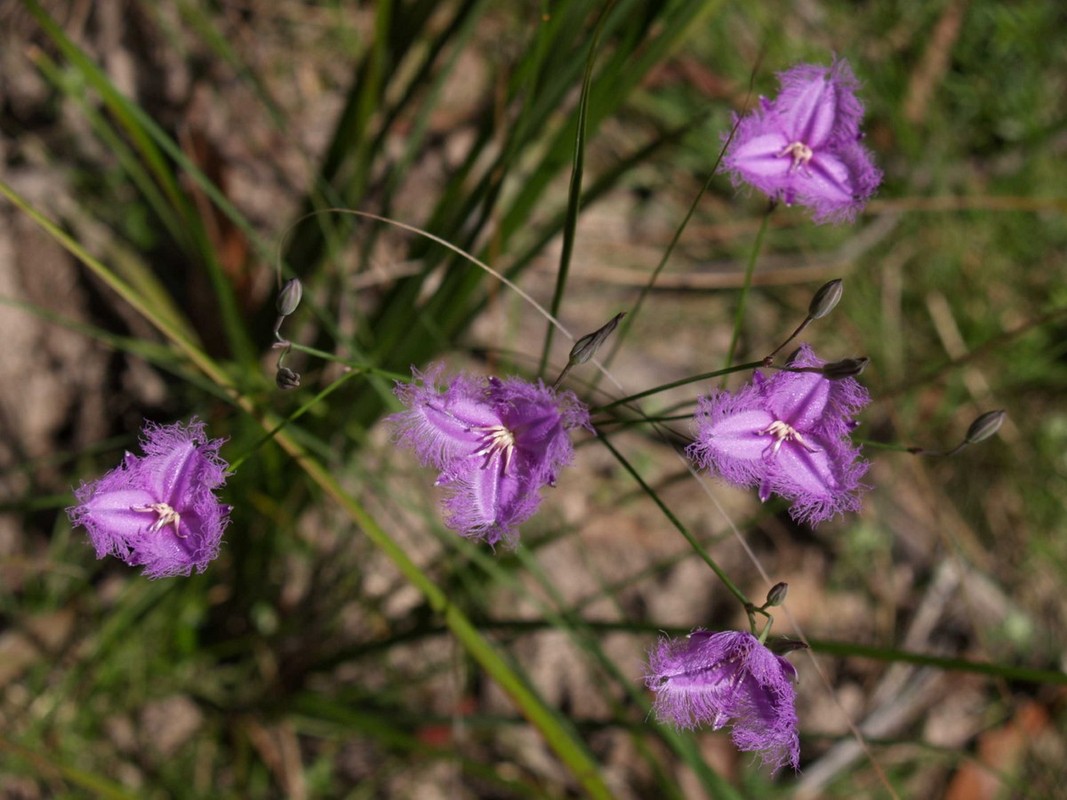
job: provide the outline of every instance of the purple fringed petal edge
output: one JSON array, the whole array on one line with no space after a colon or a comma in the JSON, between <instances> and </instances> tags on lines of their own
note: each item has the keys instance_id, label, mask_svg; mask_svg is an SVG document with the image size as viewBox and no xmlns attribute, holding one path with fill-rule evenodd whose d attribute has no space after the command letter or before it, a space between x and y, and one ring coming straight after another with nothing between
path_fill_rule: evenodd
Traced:
<instances>
[{"instance_id":1,"label":"purple fringed petal edge","mask_svg":"<svg viewBox=\"0 0 1067 800\"><path fill-rule=\"evenodd\" d=\"M748 487L759 483L766 470L762 462L741 460L716 451L707 444L711 436L710 428L716 421L740 412L764 408L763 388L756 384L747 384L735 393L715 389L711 395L699 398L695 418L697 429L695 440L686 449L686 454L698 467L713 472L728 482L739 487Z\"/></svg>"}]
</instances>

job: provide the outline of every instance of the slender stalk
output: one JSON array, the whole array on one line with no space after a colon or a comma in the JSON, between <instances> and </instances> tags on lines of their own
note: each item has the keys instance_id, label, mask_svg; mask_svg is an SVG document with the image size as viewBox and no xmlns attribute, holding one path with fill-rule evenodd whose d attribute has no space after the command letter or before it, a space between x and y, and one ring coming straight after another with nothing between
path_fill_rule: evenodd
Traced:
<instances>
[{"instance_id":1,"label":"slender stalk","mask_svg":"<svg viewBox=\"0 0 1067 800\"><path fill-rule=\"evenodd\" d=\"M602 13L594 30L586 62L577 112L576 131L572 167L560 260L556 283L550 309L552 316L557 318L567 282L579 215L588 119L588 107L595 61L601 35L607 20L614 8L616 0L612 0ZM543 376L549 357L554 331L553 326L549 325L546 332L537 374Z\"/></svg>"},{"instance_id":2,"label":"slender stalk","mask_svg":"<svg viewBox=\"0 0 1067 800\"><path fill-rule=\"evenodd\" d=\"M729 368L735 355L744 318L748 294L750 290L756 262L768 227L770 216L776 206L772 203L768 208L764 215L749 257L739 298L732 335L725 362L724 368Z\"/></svg>"},{"instance_id":3,"label":"slender stalk","mask_svg":"<svg viewBox=\"0 0 1067 800\"><path fill-rule=\"evenodd\" d=\"M715 176L718 163L718 161L695 196L686 213L673 234L672 238L648 280L642 288L637 299L624 320L611 348L603 360L606 369L610 366L622 345L644 303L660 274L665 267L697 208L701 199L705 195Z\"/></svg>"},{"instance_id":4,"label":"slender stalk","mask_svg":"<svg viewBox=\"0 0 1067 800\"><path fill-rule=\"evenodd\" d=\"M608 449L624 469L629 473L642 489L656 504L668 519L690 544L696 554L706 563L727 589L747 610L753 605L741 590L733 582L725 572L706 552L699 542L688 530L673 512L659 497L655 491L640 475L630 463L610 441L609 437L598 430L598 441Z\"/></svg>"},{"instance_id":5,"label":"slender stalk","mask_svg":"<svg viewBox=\"0 0 1067 800\"><path fill-rule=\"evenodd\" d=\"M591 413L601 412L674 388L696 382L737 372L758 368L764 365L764 361L755 361L689 377L643 391L590 409Z\"/></svg>"}]
</instances>

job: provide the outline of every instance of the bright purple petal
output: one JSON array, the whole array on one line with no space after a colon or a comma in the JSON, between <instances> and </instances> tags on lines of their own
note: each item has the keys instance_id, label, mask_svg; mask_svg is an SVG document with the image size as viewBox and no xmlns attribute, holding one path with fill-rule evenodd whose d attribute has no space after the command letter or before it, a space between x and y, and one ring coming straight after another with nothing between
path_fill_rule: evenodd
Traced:
<instances>
[{"instance_id":1,"label":"bright purple petal","mask_svg":"<svg viewBox=\"0 0 1067 800\"><path fill-rule=\"evenodd\" d=\"M534 514L540 502L539 485L531 485L513 462L505 472L501 454L494 454L485 466L471 460L469 469L458 478L445 502L447 525L467 537L482 540L494 546L501 541L506 545L514 543L517 527Z\"/></svg>"},{"instance_id":2,"label":"bright purple petal","mask_svg":"<svg viewBox=\"0 0 1067 800\"><path fill-rule=\"evenodd\" d=\"M865 109L856 95L860 85L847 60L835 59L829 68L816 64L806 64L798 65L779 74L781 89L774 106L782 113L795 108L796 117L810 120L819 114L819 110L812 107L816 102L821 102L824 108L832 109L833 117L828 131L824 132L825 120L819 125L809 124L809 135L821 135L817 142L807 141L813 149L832 148L857 139Z\"/></svg>"},{"instance_id":3,"label":"bright purple petal","mask_svg":"<svg viewBox=\"0 0 1067 800\"><path fill-rule=\"evenodd\" d=\"M788 138L780 132L772 130L765 132L761 132L745 139L739 137L723 159L723 167L734 174L736 182L742 181L755 187L769 196L774 196L789 185L793 159L781 155L789 143Z\"/></svg>"},{"instance_id":4,"label":"bright purple petal","mask_svg":"<svg viewBox=\"0 0 1067 800\"><path fill-rule=\"evenodd\" d=\"M833 153L823 152L816 155L807 166L796 173L792 186L798 202L814 210L813 220L822 221L841 221L854 218L863 205L856 197L856 188L853 184L851 173L846 164Z\"/></svg>"},{"instance_id":5,"label":"bright purple petal","mask_svg":"<svg viewBox=\"0 0 1067 800\"><path fill-rule=\"evenodd\" d=\"M717 391L699 401L696 415L697 435L686 454L700 467L716 473L737 486L757 486L759 499L765 502L775 493L791 501L790 513L796 520L816 524L841 512L859 509L859 494L867 488L860 481L868 468L848 436L855 425L854 416L869 400L866 390L853 378L832 381L819 373L781 370L768 379L756 371L751 384L733 393ZM794 368L817 368L824 364L806 344L801 346L788 364Z\"/></svg>"},{"instance_id":6,"label":"bright purple petal","mask_svg":"<svg viewBox=\"0 0 1067 800\"><path fill-rule=\"evenodd\" d=\"M840 490L835 474L836 470L832 457L834 453L821 448L810 450L794 442L787 442L781 448L775 459L772 484L773 491L788 498L808 495L830 499ZM816 440L811 436L809 440L813 446Z\"/></svg>"},{"instance_id":7,"label":"bright purple petal","mask_svg":"<svg viewBox=\"0 0 1067 800\"><path fill-rule=\"evenodd\" d=\"M814 222L852 221L881 182L881 174L874 165L868 152L859 143L863 106L856 96L858 83L846 60L835 60L829 68L811 64L800 65L780 74L781 92L773 101L762 100L759 107L736 123L736 129L724 156L722 169L731 173L734 184L747 183L773 199L789 204L798 202L812 208Z\"/></svg>"},{"instance_id":8,"label":"bright purple petal","mask_svg":"<svg viewBox=\"0 0 1067 800\"><path fill-rule=\"evenodd\" d=\"M855 378L830 380L816 373L792 373L780 370L767 384L768 403L775 406L777 411L790 419L795 427L806 430L817 429L832 438L847 437L853 428L853 417L871 402L868 392ZM822 367L826 362L817 357L809 345L803 344L796 352L789 364L794 367ZM802 403L803 393L795 388L794 380L802 384L813 379L819 383L821 389L806 402ZM778 398L793 398L793 405L783 404Z\"/></svg>"},{"instance_id":9,"label":"bright purple petal","mask_svg":"<svg viewBox=\"0 0 1067 800\"><path fill-rule=\"evenodd\" d=\"M824 449L811 454L794 445L784 446L779 454L774 471L768 475L774 492L792 501L789 514L796 520L814 526L843 512L858 511L860 507L860 496L868 487L860 482L870 465L859 457L859 449L846 444L812 435L811 440Z\"/></svg>"},{"instance_id":10,"label":"bright purple petal","mask_svg":"<svg viewBox=\"0 0 1067 800\"><path fill-rule=\"evenodd\" d=\"M757 752L775 771L787 763L796 768L799 762L799 743L793 682L796 670L784 659L772 653L749 633L696 631L685 639L662 639L649 655L646 684L655 694L654 712L660 721L683 729L709 725L716 730L730 723L734 743L740 750Z\"/></svg>"},{"instance_id":11,"label":"bright purple petal","mask_svg":"<svg viewBox=\"0 0 1067 800\"><path fill-rule=\"evenodd\" d=\"M793 92L784 90L775 103L775 107L782 118L791 140L802 142L813 150L819 149L829 138L838 119L837 108L837 93L834 86L827 77L824 70L824 75L797 82Z\"/></svg>"},{"instance_id":12,"label":"bright purple petal","mask_svg":"<svg viewBox=\"0 0 1067 800\"><path fill-rule=\"evenodd\" d=\"M751 485L757 481L764 471L763 456L772 440L761 434L775 421L773 416L766 408L758 386L749 386L734 394L717 391L708 397L700 399L695 417L698 428L696 439L687 450L687 455L701 467L716 472L729 482L739 486Z\"/></svg>"},{"instance_id":13,"label":"bright purple petal","mask_svg":"<svg viewBox=\"0 0 1067 800\"><path fill-rule=\"evenodd\" d=\"M774 419L782 420L797 430L808 430L816 426L822 418L830 397L833 382L818 373L800 373L780 372L768 383L767 396L767 406Z\"/></svg>"},{"instance_id":14,"label":"bright purple petal","mask_svg":"<svg viewBox=\"0 0 1067 800\"><path fill-rule=\"evenodd\" d=\"M516 378L499 379L456 376L444 390L436 386L442 367L434 366L424 376L416 371L413 384L397 386L396 393L409 409L390 418L398 430L398 440L414 449L422 461L439 469L436 484L446 486L449 493L445 501L446 523L461 534L493 543L515 540L516 528L537 510L542 486L553 484L559 470L573 459L573 448L567 430L573 427L589 427L588 409L570 392L557 393L552 389Z\"/></svg>"},{"instance_id":15,"label":"bright purple petal","mask_svg":"<svg viewBox=\"0 0 1067 800\"><path fill-rule=\"evenodd\" d=\"M487 401L487 392L485 384L465 376L458 376L443 390L436 385L443 369L443 365L434 365L424 373L413 370L414 380L408 384L398 383L395 390L398 397L408 410L388 417L389 421L396 425L398 442L412 447L423 463L447 472L451 461L464 458L477 448L482 440L484 431L502 423L499 416Z\"/></svg>"},{"instance_id":16,"label":"bright purple petal","mask_svg":"<svg viewBox=\"0 0 1067 800\"><path fill-rule=\"evenodd\" d=\"M788 763L797 769L799 759L799 741L795 708L795 691L792 681L795 671L790 664L787 671L780 663L785 661L761 646L750 651L746 666L746 672L739 683L737 693L739 700L732 732L732 740L740 751L759 751L763 762L775 772Z\"/></svg>"},{"instance_id":17,"label":"bright purple petal","mask_svg":"<svg viewBox=\"0 0 1067 800\"><path fill-rule=\"evenodd\" d=\"M111 554L125 561L131 551L130 541L150 526L155 520L156 516L132 510L155 502L155 496L136 484L137 459L128 455L123 464L90 484L84 484L74 491L79 504L67 510L72 525L85 527L99 559Z\"/></svg>"},{"instance_id":18,"label":"bright purple petal","mask_svg":"<svg viewBox=\"0 0 1067 800\"><path fill-rule=\"evenodd\" d=\"M181 499L202 488L211 491L225 482L226 464L219 459L218 452L223 440L210 440L206 434L204 423L194 419L186 426L179 423L162 426L149 421L145 423L142 435L142 448L146 454L142 461L145 483L157 497L170 504L181 503Z\"/></svg>"},{"instance_id":19,"label":"bright purple petal","mask_svg":"<svg viewBox=\"0 0 1067 800\"><path fill-rule=\"evenodd\" d=\"M216 499L214 492L225 480L227 465L218 454L222 441L207 438L203 423L195 420L161 427L146 421L142 436L145 457L127 455L120 466L103 477L76 490L77 505L66 510L73 524L85 526L99 558L113 554L129 564L144 566L143 574L151 578L202 572L217 555L230 509Z\"/></svg>"},{"instance_id":20,"label":"bright purple petal","mask_svg":"<svg viewBox=\"0 0 1067 800\"><path fill-rule=\"evenodd\" d=\"M144 574L150 578L167 577L177 575L188 575L193 570L201 572L218 556L223 533L229 521L230 506L219 503L211 492L201 492L188 499L181 517L178 533L169 527L157 532L140 536L136 542L132 563L144 564Z\"/></svg>"}]
</instances>

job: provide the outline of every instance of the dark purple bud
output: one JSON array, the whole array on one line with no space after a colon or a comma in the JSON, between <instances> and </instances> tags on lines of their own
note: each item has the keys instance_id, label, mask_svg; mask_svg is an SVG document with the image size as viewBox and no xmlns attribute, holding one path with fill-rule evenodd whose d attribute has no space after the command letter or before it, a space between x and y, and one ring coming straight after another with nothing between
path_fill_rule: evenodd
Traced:
<instances>
[{"instance_id":1,"label":"dark purple bud","mask_svg":"<svg viewBox=\"0 0 1067 800\"><path fill-rule=\"evenodd\" d=\"M1006 412L1002 410L995 410L981 415L972 422L965 436L965 443L972 445L981 442L993 436L1001 427L1006 417Z\"/></svg>"},{"instance_id":2,"label":"dark purple bud","mask_svg":"<svg viewBox=\"0 0 1067 800\"><path fill-rule=\"evenodd\" d=\"M831 380L838 380L855 377L861 374L870 363L869 357L859 357L857 358L848 358L825 364L820 370L823 375Z\"/></svg>"},{"instance_id":3,"label":"dark purple bud","mask_svg":"<svg viewBox=\"0 0 1067 800\"><path fill-rule=\"evenodd\" d=\"M290 315L297 309L302 297L302 285L299 279L295 278L291 278L285 283L278 296L276 303L276 310L282 317Z\"/></svg>"},{"instance_id":4,"label":"dark purple bud","mask_svg":"<svg viewBox=\"0 0 1067 800\"><path fill-rule=\"evenodd\" d=\"M276 384L279 389L286 390L294 389L300 387L300 374L286 367L281 367L277 370L276 377Z\"/></svg>"},{"instance_id":5,"label":"dark purple bud","mask_svg":"<svg viewBox=\"0 0 1067 800\"><path fill-rule=\"evenodd\" d=\"M621 319L625 316L625 312L620 312L602 327L593 333L584 336L577 340L569 355L569 363L573 365L584 364L592 358L605 340L614 330Z\"/></svg>"},{"instance_id":6,"label":"dark purple bud","mask_svg":"<svg viewBox=\"0 0 1067 800\"><path fill-rule=\"evenodd\" d=\"M788 590L788 584L784 582L779 582L772 587L767 594L765 607L780 606L785 601Z\"/></svg>"},{"instance_id":7,"label":"dark purple bud","mask_svg":"<svg viewBox=\"0 0 1067 800\"><path fill-rule=\"evenodd\" d=\"M823 285L814 295L809 306L808 316L812 320L820 319L830 313L839 302L843 294L843 279L834 279Z\"/></svg>"}]
</instances>

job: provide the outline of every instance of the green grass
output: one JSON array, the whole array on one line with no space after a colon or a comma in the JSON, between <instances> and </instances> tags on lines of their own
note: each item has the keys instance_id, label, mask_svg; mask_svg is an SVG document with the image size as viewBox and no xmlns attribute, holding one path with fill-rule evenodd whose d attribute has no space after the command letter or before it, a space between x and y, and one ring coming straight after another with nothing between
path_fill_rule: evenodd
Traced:
<instances>
[{"instance_id":1,"label":"green grass","mask_svg":"<svg viewBox=\"0 0 1067 800\"><path fill-rule=\"evenodd\" d=\"M113 22L94 10L85 26L26 0L16 14L17 78L33 88L4 108L3 211L12 242L49 241L76 269L70 283L33 293L24 249L0 299L2 329L39 332L32 375L6 375L5 406L106 393L91 440L71 422L43 430L6 418L0 472L3 520L13 526L0 556L0 793L66 797L415 797L432 787L451 797L787 797L804 788L826 797L910 797L995 768L1003 796L1053 797L1064 736L1062 646L1065 505L1067 254L1063 22L1050 3L826 4L817 10L710 2L406 3L286 5L244 17L224 5L182 2L173 14L139 4L109 52ZM783 506L687 473L675 450L692 431L684 419L653 426L646 418L689 413L725 362L756 362L802 320L813 290L833 276L846 279L841 306L803 334L827 359L866 354L872 402L857 436L876 442L951 449L980 411L1008 409L1000 436L946 460L874 448L864 512L811 530L792 524ZM567 384L595 406L603 436L579 436L577 456L511 551L469 543L442 526L430 472L393 446L382 416L396 409L392 381L436 359L460 369L555 378L573 343L463 251L517 283L579 337L628 309L607 374L576 366ZM224 493L234 509L221 556L203 576L148 582L114 559L99 562L63 513L72 487L109 469L135 441L141 416L163 422L201 416L235 468ZM733 112L776 89L774 72L835 53L848 57L863 82L867 140L887 178L855 226L812 226L802 208L775 209L713 172ZM792 586L773 631L810 637L811 654L796 653L803 773L768 776L720 732L676 732L652 722L640 669L658 634L745 626L744 596L757 601L779 579ZM271 335L277 274L302 278L305 301L284 326L303 388L276 391ZM942 689L893 728L869 734L857 758L825 775L826 754L858 740L856 726L883 708L903 708L923 669L942 677ZM106 374L65 373L50 331L90 343ZM138 92L125 94L119 55L132 60ZM188 149L192 130L208 141L219 163ZM1025 744L1013 751L996 737L1019 729ZM895 699L879 688L902 673ZM195 86L207 115L189 104Z\"/></svg>"}]
</instances>

